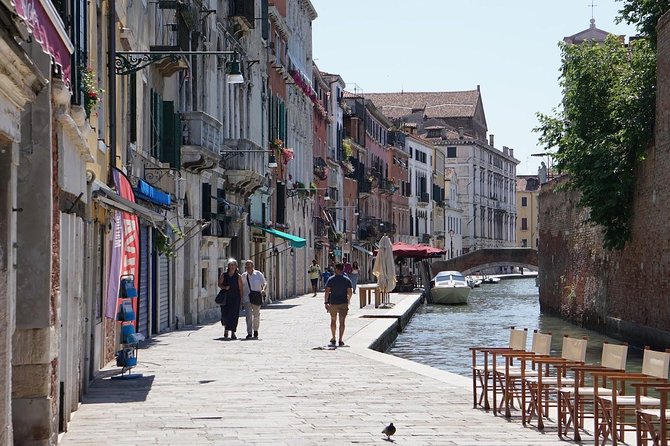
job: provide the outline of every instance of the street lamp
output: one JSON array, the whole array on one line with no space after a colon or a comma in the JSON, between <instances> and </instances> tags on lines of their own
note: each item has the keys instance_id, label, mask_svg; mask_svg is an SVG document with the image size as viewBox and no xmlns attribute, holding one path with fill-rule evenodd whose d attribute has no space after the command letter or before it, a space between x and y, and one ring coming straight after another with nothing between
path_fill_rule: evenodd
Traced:
<instances>
[{"instance_id":1,"label":"street lamp","mask_svg":"<svg viewBox=\"0 0 670 446\"><path fill-rule=\"evenodd\" d=\"M453 254L453 239L454 231L453 229L449 229L448 233L450 237L450 259L454 257Z\"/></svg>"}]
</instances>

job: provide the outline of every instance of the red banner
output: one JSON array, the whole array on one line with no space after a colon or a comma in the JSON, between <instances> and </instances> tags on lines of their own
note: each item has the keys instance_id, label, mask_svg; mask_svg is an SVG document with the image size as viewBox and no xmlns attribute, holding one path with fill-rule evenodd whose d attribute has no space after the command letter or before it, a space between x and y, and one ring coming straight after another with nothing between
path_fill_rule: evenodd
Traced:
<instances>
[{"instance_id":1,"label":"red banner","mask_svg":"<svg viewBox=\"0 0 670 446\"><path fill-rule=\"evenodd\" d=\"M17 14L24 20L29 30L36 41L40 43L43 51L53 57L57 65L61 67L64 82L69 86L71 75L71 55L74 49L65 31L60 18L53 5L47 0L14 0Z\"/></svg>"},{"instance_id":2,"label":"red banner","mask_svg":"<svg viewBox=\"0 0 670 446\"><path fill-rule=\"evenodd\" d=\"M139 284L139 226L137 216L131 213L125 212L120 212L121 216L122 236L120 267L120 276L115 278L110 277L110 281L115 280L118 289L120 277L131 274L134 278L134 284L137 291ZM133 190L128 178L119 169L113 169L113 176L118 195L132 202L136 202ZM137 316L138 313L138 298L133 299L133 308ZM118 308L118 300L116 305Z\"/></svg>"}]
</instances>

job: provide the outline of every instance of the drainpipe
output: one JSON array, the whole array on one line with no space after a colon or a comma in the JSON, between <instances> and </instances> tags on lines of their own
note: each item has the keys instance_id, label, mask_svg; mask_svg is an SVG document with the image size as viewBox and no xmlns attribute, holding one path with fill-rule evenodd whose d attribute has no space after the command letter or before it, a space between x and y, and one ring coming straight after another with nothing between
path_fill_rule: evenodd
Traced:
<instances>
[{"instance_id":1,"label":"drainpipe","mask_svg":"<svg viewBox=\"0 0 670 446\"><path fill-rule=\"evenodd\" d=\"M112 169L116 164L116 83L115 64L116 42L116 21L115 0L108 0L108 49L108 94L109 114L108 118L109 130L109 176L108 181L110 186L113 185Z\"/></svg>"}]
</instances>

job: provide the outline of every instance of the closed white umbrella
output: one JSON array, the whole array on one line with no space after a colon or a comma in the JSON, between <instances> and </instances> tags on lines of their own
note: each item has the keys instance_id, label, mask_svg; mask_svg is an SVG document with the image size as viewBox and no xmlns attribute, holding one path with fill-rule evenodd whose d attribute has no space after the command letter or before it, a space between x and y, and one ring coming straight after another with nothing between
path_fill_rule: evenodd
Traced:
<instances>
[{"instance_id":1,"label":"closed white umbrella","mask_svg":"<svg viewBox=\"0 0 670 446\"><path fill-rule=\"evenodd\" d=\"M392 244L388 236L385 235L381 238L373 270L373 274L377 279L377 283L387 302L388 293L389 293L396 287L396 282L395 265L393 255Z\"/></svg>"}]
</instances>

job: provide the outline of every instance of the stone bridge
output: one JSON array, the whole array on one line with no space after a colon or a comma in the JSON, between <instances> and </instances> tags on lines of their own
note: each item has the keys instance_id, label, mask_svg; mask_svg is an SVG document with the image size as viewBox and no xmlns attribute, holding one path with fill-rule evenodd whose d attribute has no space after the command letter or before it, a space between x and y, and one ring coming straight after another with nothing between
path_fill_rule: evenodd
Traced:
<instances>
[{"instance_id":1,"label":"stone bridge","mask_svg":"<svg viewBox=\"0 0 670 446\"><path fill-rule=\"evenodd\" d=\"M487 248L473 251L469 253L447 260L433 261L431 265L431 272L433 277L437 272L446 270L453 271L459 271L466 275L472 274L478 271L489 268L509 266L528 268L534 270L538 270L538 250L530 248Z\"/></svg>"}]
</instances>

